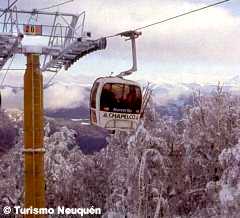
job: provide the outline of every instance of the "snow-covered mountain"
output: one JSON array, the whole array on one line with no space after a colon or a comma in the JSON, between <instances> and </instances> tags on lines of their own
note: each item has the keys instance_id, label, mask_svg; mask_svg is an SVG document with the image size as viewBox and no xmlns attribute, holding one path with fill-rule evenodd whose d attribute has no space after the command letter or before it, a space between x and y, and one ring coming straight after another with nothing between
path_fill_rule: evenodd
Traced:
<instances>
[{"instance_id":1,"label":"snow-covered mountain","mask_svg":"<svg viewBox=\"0 0 240 218\"><path fill-rule=\"evenodd\" d=\"M58 118L77 119L89 119L89 107L88 109L91 84L89 83L83 83L71 81L58 81L50 85L44 92L45 112L47 116ZM159 108L171 106L172 104L183 105L183 96L188 97L194 92L199 91L203 94L208 94L215 90L218 85L218 82L210 84L210 83L201 84L197 83L169 83L165 81L161 81L160 83L151 83L150 87L151 86L157 107ZM3 91L3 107L8 108L18 108L22 109L22 105L23 93L22 88L17 90L12 86L7 86ZM237 75L225 81L222 85L224 90L234 93L240 92L240 76ZM138 81L143 85L141 86L146 86L146 81Z\"/></svg>"}]
</instances>

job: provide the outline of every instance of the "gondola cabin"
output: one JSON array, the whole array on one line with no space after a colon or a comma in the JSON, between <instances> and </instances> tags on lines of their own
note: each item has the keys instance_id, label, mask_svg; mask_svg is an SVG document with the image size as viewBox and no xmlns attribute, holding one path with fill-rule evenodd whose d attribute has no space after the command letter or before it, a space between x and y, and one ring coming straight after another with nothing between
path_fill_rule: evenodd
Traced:
<instances>
[{"instance_id":1,"label":"gondola cabin","mask_svg":"<svg viewBox=\"0 0 240 218\"><path fill-rule=\"evenodd\" d=\"M142 102L142 94L140 84L136 82L128 80L118 77L103 77L99 78L95 81L91 91L90 102L90 114L91 124L110 130L117 130L127 131L131 130L136 129L137 125L139 121L140 117Z\"/></svg>"}]
</instances>

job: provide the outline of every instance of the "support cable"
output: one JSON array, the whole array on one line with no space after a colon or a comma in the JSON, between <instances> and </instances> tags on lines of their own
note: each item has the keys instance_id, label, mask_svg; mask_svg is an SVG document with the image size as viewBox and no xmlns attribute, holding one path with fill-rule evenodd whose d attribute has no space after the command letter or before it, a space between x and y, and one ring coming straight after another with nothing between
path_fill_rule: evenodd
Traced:
<instances>
[{"instance_id":1,"label":"support cable","mask_svg":"<svg viewBox=\"0 0 240 218\"><path fill-rule=\"evenodd\" d=\"M209 8L214 7L221 4L231 1L232 0L223 0L225 1L220 1L212 4L206 5L208 6L201 7L197 9L186 12L187 13L182 13L178 15L172 17L166 18L168 19L161 20L157 22L152 23L141 27L135 28L134 31L136 31L144 29L157 25L173 20L190 14L195 13L200 11L205 10ZM103 37L105 38L109 38L118 37L116 36L122 35L123 32L121 32L119 33L110 35ZM57 76L58 72L56 72L49 80L45 86L43 87L48 87L48 86L53 79Z\"/></svg>"},{"instance_id":2,"label":"support cable","mask_svg":"<svg viewBox=\"0 0 240 218\"><path fill-rule=\"evenodd\" d=\"M185 13L180 14L172 17L170 17L166 19L161 20L150 24L133 29L135 31L141 30L144 29L157 25L173 20L190 14L195 13L200 11L205 10L209 8L214 7L221 4L231 1L232 0L226 0L218 2L212 4L206 5L208 6L201 7L197 9L189 11ZM121 35L122 31L121 33L114 34L106 36L106 38L110 38L115 37Z\"/></svg>"},{"instance_id":3,"label":"support cable","mask_svg":"<svg viewBox=\"0 0 240 218\"><path fill-rule=\"evenodd\" d=\"M0 18L13 6L15 5L18 0L16 0L8 6L0 16Z\"/></svg>"},{"instance_id":4,"label":"support cable","mask_svg":"<svg viewBox=\"0 0 240 218\"><path fill-rule=\"evenodd\" d=\"M185 13L182 13L172 17L170 17L166 19L155 22L144 26L139 27L134 29L134 31L142 30L150 27L164 23L169 21L174 20L181 17L194 13L204 10L208 9L209 8L214 7L221 4L231 1L232 0L225 0L217 2L216 2L212 4L207 5L203 7L201 7L197 9L189 11ZM45 8L39 9L42 10L46 10L55 7L72 2L75 0L70 0L59 4L50 6ZM57 76L58 72L56 72L49 80L45 86L43 87L47 87L53 79ZM104 37L107 38L112 38L118 36L122 34L122 32L120 33L114 34L106 36ZM16 0L5 10L7 11L11 6L17 2L17 0ZM9 70L7 70L5 75L3 79L4 82L4 80L8 71ZM3 13L5 13L4 11Z\"/></svg>"},{"instance_id":5,"label":"support cable","mask_svg":"<svg viewBox=\"0 0 240 218\"><path fill-rule=\"evenodd\" d=\"M45 86L44 84L44 89L49 87L50 84L60 71L57 71L48 81L46 84Z\"/></svg>"},{"instance_id":6,"label":"support cable","mask_svg":"<svg viewBox=\"0 0 240 218\"><path fill-rule=\"evenodd\" d=\"M2 88L4 84L4 82L9 71L14 59L15 55L16 54L14 54L7 68L2 80L0 86L0 88Z\"/></svg>"},{"instance_id":7,"label":"support cable","mask_svg":"<svg viewBox=\"0 0 240 218\"><path fill-rule=\"evenodd\" d=\"M58 4L43 8L37 10L40 10L38 11L48 10L56 7L70 3L74 1L75 0L69 0Z\"/></svg>"}]
</instances>

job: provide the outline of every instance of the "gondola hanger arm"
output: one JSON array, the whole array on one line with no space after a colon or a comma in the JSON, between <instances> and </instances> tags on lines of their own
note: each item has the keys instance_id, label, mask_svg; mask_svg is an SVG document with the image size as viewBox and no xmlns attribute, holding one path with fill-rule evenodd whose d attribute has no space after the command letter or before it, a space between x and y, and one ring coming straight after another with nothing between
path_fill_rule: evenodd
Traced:
<instances>
[{"instance_id":1,"label":"gondola hanger arm","mask_svg":"<svg viewBox=\"0 0 240 218\"><path fill-rule=\"evenodd\" d=\"M118 77L122 77L127 76L132 74L132 73L137 71L137 62L136 47L136 43L135 39L139 37L142 33L137 31L126 31L118 34L123 37L127 37L126 41L129 40L131 40L132 48L132 59L133 63L131 68L129 70L121 72L121 73L116 76Z\"/></svg>"}]
</instances>

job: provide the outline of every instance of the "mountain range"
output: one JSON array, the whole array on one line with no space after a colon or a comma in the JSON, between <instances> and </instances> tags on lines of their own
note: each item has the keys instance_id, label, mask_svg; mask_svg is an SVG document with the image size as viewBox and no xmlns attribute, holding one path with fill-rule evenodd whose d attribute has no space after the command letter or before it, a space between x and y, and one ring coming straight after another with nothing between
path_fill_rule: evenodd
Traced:
<instances>
[{"instance_id":1,"label":"mountain range","mask_svg":"<svg viewBox=\"0 0 240 218\"><path fill-rule=\"evenodd\" d=\"M91 84L87 84L74 82L55 82L50 85L45 91L45 115L51 117L57 118L76 119L89 119L89 99L91 87ZM191 96L193 92L199 91L203 94L209 93L215 90L219 83L214 84L184 83L172 83L162 82L158 84L156 83L151 83L150 86L153 91L153 97L155 100L157 110L162 111L163 114L171 115L171 110L176 117L176 108L182 107L184 105L189 102L189 96ZM14 107L12 103L14 99L22 98L22 89L17 90L12 86L8 86L4 88L8 94L4 96L3 92L3 103L6 102L3 106L8 109L8 98L12 98L11 101L11 107ZM237 75L224 82L222 85L225 91L229 91L233 93L239 93L240 89L240 76ZM139 81L143 86L147 83L144 81ZM168 111L167 113L163 112L164 111ZM62 101L59 103L57 102Z\"/></svg>"},{"instance_id":2,"label":"mountain range","mask_svg":"<svg viewBox=\"0 0 240 218\"><path fill-rule=\"evenodd\" d=\"M182 117L179 115L181 107L187 104L191 104L191 97L193 93L199 91L203 94L207 94L212 92L216 90L218 83L214 84L209 84L187 83L178 83L174 84L161 82L161 84L157 84L151 83L150 86L153 91L153 96L156 108L162 115L169 115L177 118ZM84 87L85 92L84 102L79 102L79 105L74 107L67 107L59 108L52 110L46 109L46 115L53 117L63 117L71 119L89 119L89 104L90 88L91 88L89 84L84 86L83 84L71 83L71 89L73 89L80 86ZM240 76L235 76L230 79L223 84L219 84L224 87L223 88L224 91L228 91L234 93L239 93L240 89ZM69 87L69 84L61 82L61 86L65 87L65 86ZM145 85L144 81L139 81L143 86Z\"/></svg>"},{"instance_id":3,"label":"mountain range","mask_svg":"<svg viewBox=\"0 0 240 218\"><path fill-rule=\"evenodd\" d=\"M58 86L58 89L68 90L69 89L76 89L75 95L79 91L83 95L78 102L74 106L68 105L55 108L45 108L45 125L50 124L52 132L58 131L65 126L76 131L76 140L81 150L85 153L91 153L105 147L107 143L106 138L108 134L106 131L100 128L94 127L89 124L89 106L90 85L71 83L71 85L62 82L60 83L55 83L50 87ZM192 93L195 91L201 91L201 93L206 94L216 90L217 84L208 84L186 83L171 84L169 83L163 83L161 84L151 84L151 88L153 91L153 96L156 110L160 113L161 116L171 116L176 119L181 119L183 114L183 106L192 104ZM5 111L15 126L22 129L23 113L23 109L12 109L8 108ZM222 88L226 91L230 91L233 93L239 93L240 76L236 76L224 84ZM11 95L18 95L20 91L17 91L11 87L5 87ZM65 98L68 96L62 96Z\"/></svg>"}]
</instances>

